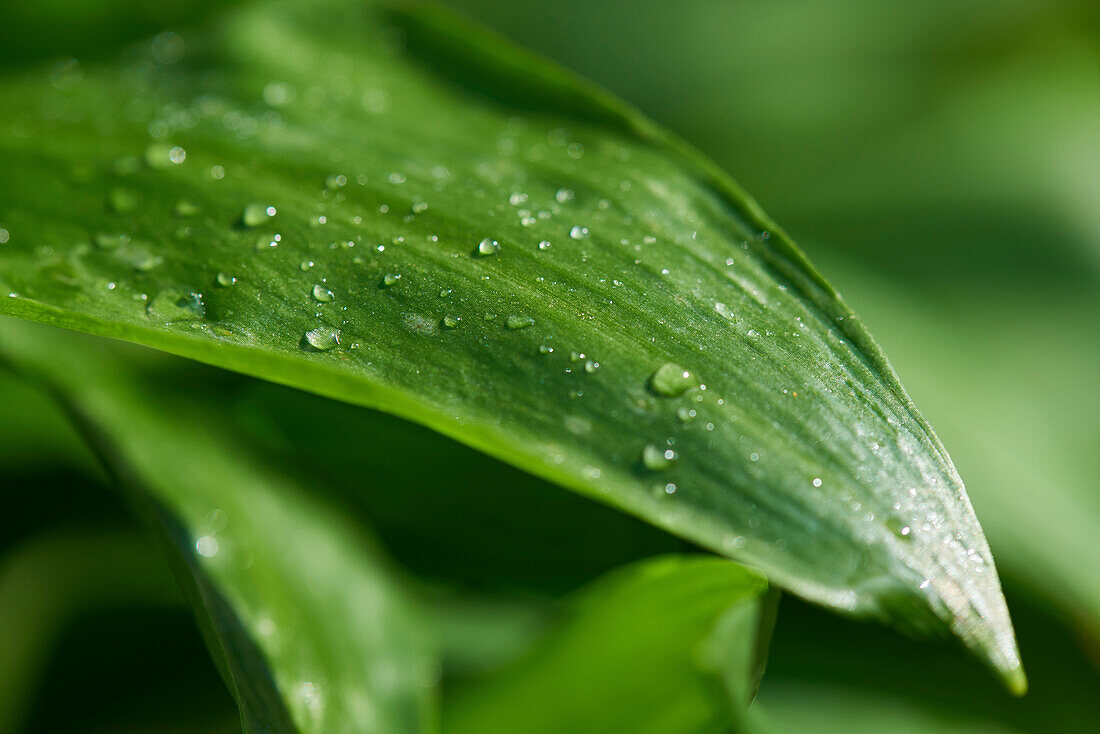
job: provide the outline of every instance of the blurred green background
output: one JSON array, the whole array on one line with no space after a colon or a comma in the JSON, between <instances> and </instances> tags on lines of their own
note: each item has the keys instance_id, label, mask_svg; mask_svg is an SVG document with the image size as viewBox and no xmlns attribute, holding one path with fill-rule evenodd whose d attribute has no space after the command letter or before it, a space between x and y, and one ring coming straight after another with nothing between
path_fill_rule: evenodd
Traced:
<instances>
[{"instance_id":1,"label":"blurred green background","mask_svg":"<svg viewBox=\"0 0 1100 734\"><path fill-rule=\"evenodd\" d=\"M1100 4L1093 0L832 0L631 0L446 0L448 4L615 91L716 159L789 231L865 320L955 459L992 546L1014 615L1033 692L1016 702L955 647L918 643L784 599L759 703L780 731L1092 732L1100 719L1100 398ZM151 583L126 604L127 593L51 602L75 611L37 619L43 649L53 650L41 676L18 675L40 686L31 724L35 731L233 731L233 713L185 611ZM16 509L2 518L0 591L19 581L18 568L63 562L33 550L60 523L117 523L127 535L128 523L47 401L9 384L0 414L0 457L5 499ZM677 543L594 509L575 553L562 560L532 540L494 568L492 546L446 554L455 562L431 582L476 587L493 610L476 626L483 656L505 655L538 626L533 608L627 558L675 548ZM0 71L74 56L88 64L154 32L187 28L218 8L217 2L53 0L27 3L0 1ZM422 576L434 574L423 542L402 542L409 518L383 519L380 532L400 561ZM574 514L579 501L538 490L511 500L516 508ZM255 404L248 386L234 388L246 417ZM508 471L486 460L478 471L507 482ZM525 534L498 532L500 549ZM153 569L139 569L126 578L136 585ZM112 577L112 560L102 559L101 575Z\"/></svg>"}]
</instances>

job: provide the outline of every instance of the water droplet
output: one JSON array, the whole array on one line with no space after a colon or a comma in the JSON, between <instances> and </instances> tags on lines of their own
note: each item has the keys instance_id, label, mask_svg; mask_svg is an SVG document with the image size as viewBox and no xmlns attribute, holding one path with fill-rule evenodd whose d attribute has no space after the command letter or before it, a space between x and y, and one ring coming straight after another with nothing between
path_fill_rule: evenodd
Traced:
<instances>
[{"instance_id":1,"label":"water droplet","mask_svg":"<svg viewBox=\"0 0 1100 734\"><path fill-rule=\"evenodd\" d=\"M216 277L217 284L223 287L229 287L234 285L239 281L236 277L223 272L219 272Z\"/></svg>"},{"instance_id":2,"label":"water droplet","mask_svg":"<svg viewBox=\"0 0 1100 734\"><path fill-rule=\"evenodd\" d=\"M156 294L146 307L147 316L166 323L172 323L182 321L195 321L205 317L205 306L200 293L173 288L169 288Z\"/></svg>"},{"instance_id":3,"label":"water droplet","mask_svg":"<svg viewBox=\"0 0 1100 734\"><path fill-rule=\"evenodd\" d=\"M458 327L461 321L461 317L449 314L444 316L441 322L444 327L448 329L453 329Z\"/></svg>"},{"instance_id":4,"label":"water droplet","mask_svg":"<svg viewBox=\"0 0 1100 734\"><path fill-rule=\"evenodd\" d=\"M314 267L315 263L312 261L306 260L302 260L299 265L299 269L304 272L310 270Z\"/></svg>"},{"instance_id":5,"label":"water droplet","mask_svg":"<svg viewBox=\"0 0 1100 734\"><path fill-rule=\"evenodd\" d=\"M552 354L554 352L554 348L550 346L546 345L539 345L538 350L539 354L546 355Z\"/></svg>"},{"instance_id":6,"label":"water droplet","mask_svg":"<svg viewBox=\"0 0 1100 734\"><path fill-rule=\"evenodd\" d=\"M335 298L334 294L331 290L320 284L315 284L311 289L312 296L315 300L321 303L326 303L330 302Z\"/></svg>"},{"instance_id":7,"label":"water droplet","mask_svg":"<svg viewBox=\"0 0 1100 734\"><path fill-rule=\"evenodd\" d=\"M531 317L523 315L511 315L506 318L505 325L508 330L517 330L527 328L535 324L535 320Z\"/></svg>"},{"instance_id":8,"label":"water droplet","mask_svg":"<svg viewBox=\"0 0 1100 734\"><path fill-rule=\"evenodd\" d=\"M264 251L278 247L281 241L281 234L261 235L256 241L254 246L257 251Z\"/></svg>"},{"instance_id":9,"label":"water droplet","mask_svg":"<svg viewBox=\"0 0 1100 734\"><path fill-rule=\"evenodd\" d=\"M585 362L585 369L586 373L591 374L595 374L600 368L600 363L596 361L590 359Z\"/></svg>"},{"instance_id":10,"label":"water droplet","mask_svg":"<svg viewBox=\"0 0 1100 734\"><path fill-rule=\"evenodd\" d=\"M680 420L685 423L693 421L697 416L697 410L683 406L677 409L677 415Z\"/></svg>"},{"instance_id":11,"label":"water droplet","mask_svg":"<svg viewBox=\"0 0 1100 734\"><path fill-rule=\"evenodd\" d=\"M334 174L327 177L325 181L325 186L330 189L342 188L347 185L347 176L340 174Z\"/></svg>"},{"instance_id":12,"label":"water droplet","mask_svg":"<svg viewBox=\"0 0 1100 734\"><path fill-rule=\"evenodd\" d=\"M584 153L583 146L579 143L575 142L569 144L567 147L567 154L570 158L577 159L581 158Z\"/></svg>"},{"instance_id":13,"label":"water droplet","mask_svg":"<svg viewBox=\"0 0 1100 734\"><path fill-rule=\"evenodd\" d=\"M181 217L190 217L197 216L200 212L200 208L193 202L186 200L181 200L176 203L174 210L175 215Z\"/></svg>"},{"instance_id":14,"label":"water droplet","mask_svg":"<svg viewBox=\"0 0 1100 734\"><path fill-rule=\"evenodd\" d=\"M668 448L663 448L653 444L647 444L643 450L642 459L644 466L651 471L660 471L668 469L678 458L676 452Z\"/></svg>"},{"instance_id":15,"label":"water droplet","mask_svg":"<svg viewBox=\"0 0 1100 734\"><path fill-rule=\"evenodd\" d=\"M144 156L146 165L154 169L167 169L174 165L182 164L186 159L186 152L181 146L173 146L163 143L155 143L148 146L145 151Z\"/></svg>"},{"instance_id":16,"label":"water droplet","mask_svg":"<svg viewBox=\"0 0 1100 734\"><path fill-rule=\"evenodd\" d=\"M570 231L570 237L575 240L579 240L587 238L589 234L589 231L587 227L579 226L574 226Z\"/></svg>"},{"instance_id":17,"label":"water droplet","mask_svg":"<svg viewBox=\"0 0 1100 734\"><path fill-rule=\"evenodd\" d=\"M891 517L886 520L887 526L895 536L902 540L913 541L912 531L911 527L895 517Z\"/></svg>"},{"instance_id":18,"label":"water droplet","mask_svg":"<svg viewBox=\"0 0 1100 734\"><path fill-rule=\"evenodd\" d=\"M10 234L8 230L0 227L0 244L6 244L10 239Z\"/></svg>"},{"instance_id":19,"label":"water droplet","mask_svg":"<svg viewBox=\"0 0 1100 734\"><path fill-rule=\"evenodd\" d=\"M812 486L816 488L820 488L822 486L822 482L821 478L815 477L812 481Z\"/></svg>"},{"instance_id":20,"label":"water droplet","mask_svg":"<svg viewBox=\"0 0 1100 734\"><path fill-rule=\"evenodd\" d=\"M329 351L339 346L341 333L339 329L326 326L320 326L312 330L308 331L304 334L304 339L308 346L317 351Z\"/></svg>"},{"instance_id":21,"label":"water droplet","mask_svg":"<svg viewBox=\"0 0 1100 734\"><path fill-rule=\"evenodd\" d=\"M119 233L111 233L99 232L94 235L93 240L97 246L103 249L115 249L122 245L130 242L130 238L128 235Z\"/></svg>"},{"instance_id":22,"label":"water droplet","mask_svg":"<svg viewBox=\"0 0 1100 734\"><path fill-rule=\"evenodd\" d=\"M225 178L226 172L225 168L220 165L213 165L210 170L210 175L213 180L221 180Z\"/></svg>"},{"instance_id":23,"label":"water droplet","mask_svg":"<svg viewBox=\"0 0 1100 734\"><path fill-rule=\"evenodd\" d=\"M497 241L485 238L478 244L476 254L482 257L490 256L495 254L500 251L500 246Z\"/></svg>"},{"instance_id":24,"label":"water droplet","mask_svg":"<svg viewBox=\"0 0 1100 734\"><path fill-rule=\"evenodd\" d=\"M137 271L146 272L153 270L163 262L163 258L151 252L149 243L142 241L135 241L131 243L124 243L115 250L115 258Z\"/></svg>"},{"instance_id":25,"label":"water droplet","mask_svg":"<svg viewBox=\"0 0 1100 734\"><path fill-rule=\"evenodd\" d=\"M251 203L243 210L241 221L245 227L254 228L261 226L270 220L276 213L275 207L258 203Z\"/></svg>"},{"instance_id":26,"label":"water droplet","mask_svg":"<svg viewBox=\"0 0 1100 734\"><path fill-rule=\"evenodd\" d=\"M555 193L555 198L558 203L565 203L574 199L575 198L575 194L573 190L566 188L561 188Z\"/></svg>"},{"instance_id":27,"label":"water droplet","mask_svg":"<svg viewBox=\"0 0 1100 734\"><path fill-rule=\"evenodd\" d=\"M126 189L120 188L114 188L109 192L108 201L111 210L117 213L127 213L132 212L138 208L138 199L136 194Z\"/></svg>"},{"instance_id":28,"label":"water droplet","mask_svg":"<svg viewBox=\"0 0 1100 734\"><path fill-rule=\"evenodd\" d=\"M551 248L551 243L547 240L543 240L538 243L538 250L547 250Z\"/></svg>"},{"instance_id":29,"label":"water droplet","mask_svg":"<svg viewBox=\"0 0 1100 734\"><path fill-rule=\"evenodd\" d=\"M676 397L681 395L692 386L692 374L675 363L665 363L659 367L651 377L649 382L651 390L659 396L668 397Z\"/></svg>"},{"instance_id":30,"label":"water droplet","mask_svg":"<svg viewBox=\"0 0 1100 734\"><path fill-rule=\"evenodd\" d=\"M206 535L197 539L195 546L196 550L202 557L210 558L216 555L219 549L219 544L217 540L214 536Z\"/></svg>"},{"instance_id":31,"label":"water droplet","mask_svg":"<svg viewBox=\"0 0 1100 734\"><path fill-rule=\"evenodd\" d=\"M399 283L402 277L400 274L392 273L388 273L383 276L382 282L382 286L387 288L392 287Z\"/></svg>"}]
</instances>

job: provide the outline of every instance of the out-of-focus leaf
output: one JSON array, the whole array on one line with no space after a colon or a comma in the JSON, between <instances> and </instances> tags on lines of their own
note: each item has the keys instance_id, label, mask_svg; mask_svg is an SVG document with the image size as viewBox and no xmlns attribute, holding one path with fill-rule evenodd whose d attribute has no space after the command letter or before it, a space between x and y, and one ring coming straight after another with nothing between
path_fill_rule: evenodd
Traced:
<instances>
[{"instance_id":1,"label":"out-of-focus leaf","mask_svg":"<svg viewBox=\"0 0 1100 734\"><path fill-rule=\"evenodd\" d=\"M146 541L131 532L87 527L72 527L43 533L9 551L0 561L0 676L0 733L9 734L22 730L35 685L39 683L53 648L62 634L78 615L99 608L119 608L136 603L155 606L177 605L182 602L168 572L167 564Z\"/></svg>"},{"instance_id":2,"label":"out-of-focus leaf","mask_svg":"<svg viewBox=\"0 0 1100 734\"><path fill-rule=\"evenodd\" d=\"M47 386L60 400L140 512L159 531L178 562L178 575L195 609L210 648L241 710L242 722L247 732L423 732L433 728L433 662L420 620L358 528L291 481L251 458L248 449L220 430L218 414L194 401L175 399L142 382L121 351L104 342L5 319L0 337L0 355L27 375Z\"/></svg>"},{"instance_id":3,"label":"out-of-focus leaf","mask_svg":"<svg viewBox=\"0 0 1100 734\"><path fill-rule=\"evenodd\" d=\"M847 689L827 684L814 683L780 687L769 698L766 716L775 731L790 732L813 732L821 734L877 734L884 731L893 734L1019 734L1020 730L1001 722L987 720L939 708L932 704L860 689Z\"/></svg>"},{"instance_id":4,"label":"out-of-focus leaf","mask_svg":"<svg viewBox=\"0 0 1100 734\"><path fill-rule=\"evenodd\" d=\"M721 559L669 557L650 560L613 572L580 593L570 617L538 643L527 656L461 691L444 707L444 732L455 734L496 731L524 734L644 732L652 734L699 734L749 730L747 709L761 670L756 666L761 646L766 649L772 605L766 599L766 582L755 573Z\"/></svg>"},{"instance_id":5,"label":"out-of-focus leaf","mask_svg":"<svg viewBox=\"0 0 1100 734\"><path fill-rule=\"evenodd\" d=\"M1025 683L992 559L952 462L860 321L780 230L722 173L626 106L555 68L427 6L334 2L267 2L242 10L204 35L181 35L189 52L170 59L143 48L126 64L25 75L0 85L0 225L4 230L0 308L4 313L129 340L407 418L527 470L762 569L778 584L844 612L879 618L909 630L955 633L1019 691Z\"/></svg>"}]
</instances>

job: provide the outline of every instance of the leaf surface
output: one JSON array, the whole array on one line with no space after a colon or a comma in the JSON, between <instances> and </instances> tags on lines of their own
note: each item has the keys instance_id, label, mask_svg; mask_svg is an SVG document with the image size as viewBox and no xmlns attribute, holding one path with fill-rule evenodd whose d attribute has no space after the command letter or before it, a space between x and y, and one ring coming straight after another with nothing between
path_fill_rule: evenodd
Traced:
<instances>
[{"instance_id":1,"label":"leaf surface","mask_svg":"<svg viewBox=\"0 0 1100 734\"><path fill-rule=\"evenodd\" d=\"M196 402L143 383L127 352L104 342L5 319L0 332L0 356L44 385L57 397L138 510L168 547L215 660L237 702L245 732L421 732L434 730L433 659L420 618L361 531L303 487L250 457L249 450L219 428L219 417Z\"/></svg>"},{"instance_id":2,"label":"leaf surface","mask_svg":"<svg viewBox=\"0 0 1100 734\"><path fill-rule=\"evenodd\" d=\"M503 731L519 734L549 734L566 730L580 734L617 731L645 731L654 734L696 734L752 731L747 708L762 669L755 667L771 633L766 623L775 609L762 576L722 559L670 556L647 560L612 572L579 593L569 617L541 640L527 655L457 694L444 710L443 721L446 734Z\"/></svg>"},{"instance_id":3,"label":"leaf surface","mask_svg":"<svg viewBox=\"0 0 1100 734\"><path fill-rule=\"evenodd\" d=\"M953 632L1020 690L1025 683L992 557L951 460L860 321L783 233L723 173L620 102L502 40L421 5L267 2L233 13L206 33L183 34L178 54L143 46L119 64L23 75L0 84L0 200L2 313L133 341L410 419L531 472L764 570L775 583L840 611L882 619L910 631Z\"/></svg>"}]
</instances>

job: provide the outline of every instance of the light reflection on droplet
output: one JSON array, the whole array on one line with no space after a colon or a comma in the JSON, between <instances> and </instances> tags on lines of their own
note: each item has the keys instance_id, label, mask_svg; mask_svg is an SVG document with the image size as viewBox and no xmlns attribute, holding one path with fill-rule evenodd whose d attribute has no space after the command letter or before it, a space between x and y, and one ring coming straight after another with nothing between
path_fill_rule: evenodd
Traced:
<instances>
[{"instance_id":1,"label":"light reflection on droplet","mask_svg":"<svg viewBox=\"0 0 1100 734\"><path fill-rule=\"evenodd\" d=\"M199 537L195 544L196 550L201 556L208 558L214 557L218 552L219 548L219 544L216 538L209 535Z\"/></svg>"}]
</instances>

